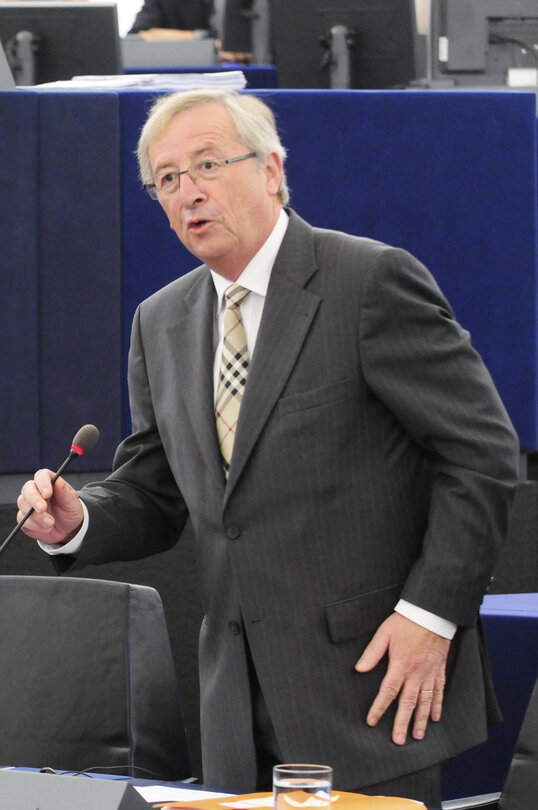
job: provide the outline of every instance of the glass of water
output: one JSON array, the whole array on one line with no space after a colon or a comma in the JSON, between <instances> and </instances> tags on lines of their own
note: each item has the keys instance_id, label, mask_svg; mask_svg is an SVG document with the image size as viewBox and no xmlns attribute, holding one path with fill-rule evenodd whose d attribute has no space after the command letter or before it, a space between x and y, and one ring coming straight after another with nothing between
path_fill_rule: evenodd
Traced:
<instances>
[{"instance_id":1,"label":"glass of water","mask_svg":"<svg viewBox=\"0 0 538 810\"><path fill-rule=\"evenodd\" d=\"M333 772L330 766L310 764L281 764L273 767L273 793L275 810L298 810L310 808L314 810L329 810L331 803L331 793Z\"/></svg>"}]
</instances>

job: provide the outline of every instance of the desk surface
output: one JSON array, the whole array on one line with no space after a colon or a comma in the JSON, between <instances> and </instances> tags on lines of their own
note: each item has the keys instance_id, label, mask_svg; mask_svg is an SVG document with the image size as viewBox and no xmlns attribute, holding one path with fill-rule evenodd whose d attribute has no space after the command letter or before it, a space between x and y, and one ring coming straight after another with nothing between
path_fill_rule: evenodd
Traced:
<instances>
[{"instance_id":1,"label":"desk surface","mask_svg":"<svg viewBox=\"0 0 538 810\"><path fill-rule=\"evenodd\" d=\"M133 778L119 775L109 775L101 773L74 773L70 771L57 771L45 777L43 773L35 769L22 767L0 769L0 786L9 793L9 798L15 796L24 802L17 805L16 810L35 806L28 801L43 800L43 810L62 810L72 806L73 796L81 801L81 810L90 807L94 810L94 804L87 804L87 797L96 799L111 798L106 791L92 792L86 791L82 798L77 792L77 782L81 781L86 789L89 775L96 782L127 782L139 788L164 788L163 795L165 801L174 801L166 788L201 791L202 800L207 798L228 801L233 800L235 793L226 794L221 791L215 792L205 786L182 782L175 783ZM148 807L155 806L154 802L164 801L156 795L144 795L144 791L140 791L140 795L148 802ZM353 794L340 791L342 801L349 807L354 808ZM377 804L375 797L365 797L360 794L357 798L357 806L361 806L368 798L368 806ZM193 797L175 799L180 802L199 802ZM253 794L257 797L271 799L271 793ZM383 797L376 797L384 807ZM51 799L57 798L58 803L50 804ZM199 807L207 807L209 803L203 803ZM402 805L410 800L402 799ZM127 800L126 808L131 806ZM115 798L119 797L116 790ZM60 777L66 777L64 782Z\"/></svg>"},{"instance_id":2,"label":"desk surface","mask_svg":"<svg viewBox=\"0 0 538 810\"><path fill-rule=\"evenodd\" d=\"M535 617L538 618L538 593L518 593L514 594L493 594L485 596L483 602L481 609L481 615L502 615Z\"/></svg>"}]
</instances>

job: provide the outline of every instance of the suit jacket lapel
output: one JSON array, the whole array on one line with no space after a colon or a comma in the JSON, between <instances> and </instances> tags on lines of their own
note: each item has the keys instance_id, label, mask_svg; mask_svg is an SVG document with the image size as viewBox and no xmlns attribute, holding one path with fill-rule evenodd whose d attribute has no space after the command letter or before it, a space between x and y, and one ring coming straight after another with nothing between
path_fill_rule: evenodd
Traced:
<instances>
[{"instance_id":1,"label":"suit jacket lapel","mask_svg":"<svg viewBox=\"0 0 538 810\"><path fill-rule=\"evenodd\" d=\"M208 269L201 271L200 277L183 300L188 313L169 328L169 338L176 348L178 384L178 390L184 400L194 435L207 465L214 475L216 484L223 488L224 484L222 464L215 426L213 380L213 360L214 356L213 335L214 307L215 290Z\"/></svg>"},{"instance_id":2,"label":"suit jacket lapel","mask_svg":"<svg viewBox=\"0 0 538 810\"><path fill-rule=\"evenodd\" d=\"M320 302L320 298L306 290L305 286L317 269L311 227L292 212L288 229L274 265L270 281L262 319L241 408L225 496L227 500L266 422L269 417L293 368Z\"/></svg>"}]
</instances>

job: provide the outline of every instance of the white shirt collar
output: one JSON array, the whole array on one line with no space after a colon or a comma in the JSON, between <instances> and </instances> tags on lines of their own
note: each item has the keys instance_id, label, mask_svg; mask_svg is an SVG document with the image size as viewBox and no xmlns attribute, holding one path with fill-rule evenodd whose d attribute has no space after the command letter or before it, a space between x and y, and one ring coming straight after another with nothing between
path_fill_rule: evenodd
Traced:
<instances>
[{"instance_id":1,"label":"white shirt collar","mask_svg":"<svg viewBox=\"0 0 538 810\"><path fill-rule=\"evenodd\" d=\"M266 241L245 268L235 283L239 283L245 288L264 297L266 296L272 269L289 223L289 217L282 208L274 228ZM217 313L221 308L225 291L233 282L212 270L210 270L218 298Z\"/></svg>"}]
</instances>

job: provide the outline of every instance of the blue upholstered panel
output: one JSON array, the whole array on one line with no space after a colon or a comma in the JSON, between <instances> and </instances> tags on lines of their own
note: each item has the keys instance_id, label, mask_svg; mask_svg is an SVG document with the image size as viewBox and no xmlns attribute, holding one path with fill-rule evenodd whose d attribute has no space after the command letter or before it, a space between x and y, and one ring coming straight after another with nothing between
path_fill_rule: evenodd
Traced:
<instances>
[{"instance_id":1,"label":"blue upholstered panel","mask_svg":"<svg viewBox=\"0 0 538 810\"><path fill-rule=\"evenodd\" d=\"M1 92L0 98L0 298L2 309L0 320L0 424L0 473L23 471L35 467L39 460L39 400L37 262L37 104L34 98L30 103L16 92Z\"/></svg>"},{"instance_id":2,"label":"blue upholstered panel","mask_svg":"<svg viewBox=\"0 0 538 810\"><path fill-rule=\"evenodd\" d=\"M295 208L316 224L369 235L410 250L429 267L450 300L460 321L470 330L475 344L485 359L518 430L524 449L536 449L536 174L535 97L532 93L393 92L322 94L282 93L274 102L286 143L291 147L290 172Z\"/></svg>"},{"instance_id":3,"label":"blue upholstered panel","mask_svg":"<svg viewBox=\"0 0 538 810\"><path fill-rule=\"evenodd\" d=\"M0 95L2 172L8 179L9 195L0 201L0 228L8 273L2 273L3 300L9 301L2 360L5 429L2 433L0 471L13 472L34 467L36 462L53 466L79 423L95 420L104 436L87 460L88 468L108 468L115 444L129 424L125 375L131 319L137 302L198 263L177 241L160 209L140 188L133 150L153 94L129 89L118 92L17 91ZM390 91L314 91L260 90L260 94L273 106L289 156L288 170L294 208L314 224L372 236L409 249L430 267L486 360L516 426L524 449L536 449L536 144L535 95L525 93Z\"/></svg>"},{"instance_id":4,"label":"blue upholstered panel","mask_svg":"<svg viewBox=\"0 0 538 810\"><path fill-rule=\"evenodd\" d=\"M449 298L461 322L470 330L475 345L485 358L516 427L524 450L536 449L536 136L534 95L525 93L389 91L275 91L258 91L273 106L289 156L288 169L293 205L300 214L316 225L368 235L409 249L430 268ZM133 92L122 97L124 275L124 351L134 307L142 298L196 264L176 241L163 215L136 185L136 166L131 154L150 99L145 92Z\"/></svg>"},{"instance_id":5,"label":"blue upholstered panel","mask_svg":"<svg viewBox=\"0 0 538 810\"><path fill-rule=\"evenodd\" d=\"M39 92L39 290L39 313L41 465L54 466L61 462L78 427L87 422L94 422L101 429L102 439L89 456L77 462L77 470L110 468L114 448L121 437L121 283L119 161L120 155L118 101L116 94Z\"/></svg>"}]
</instances>

